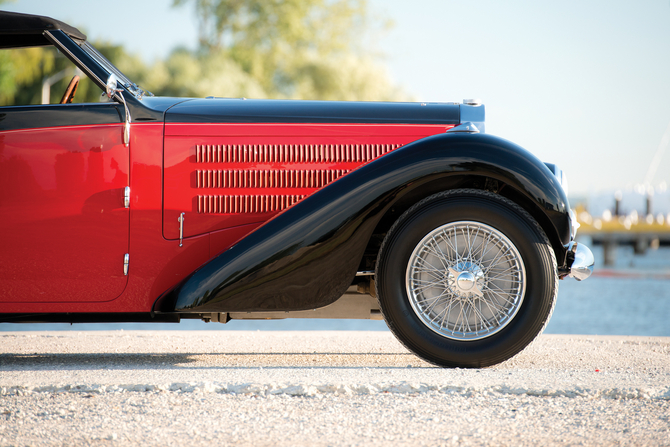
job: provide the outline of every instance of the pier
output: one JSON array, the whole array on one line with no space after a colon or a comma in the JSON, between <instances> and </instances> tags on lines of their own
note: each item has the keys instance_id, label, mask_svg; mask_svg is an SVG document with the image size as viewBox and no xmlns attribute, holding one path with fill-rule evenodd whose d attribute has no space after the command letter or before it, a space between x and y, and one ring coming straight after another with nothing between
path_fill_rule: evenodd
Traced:
<instances>
[{"instance_id":1,"label":"pier","mask_svg":"<svg viewBox=\"0 0 670 447\"><path fill-rule=\"evenodd\" d=\"M614 265L616 249L618 245L632 245L636 254L643 254L649 249L656 249L661 245L670 245L670 217L660 213L655 216L651 214L640 217L635 211L625 215L615 215L605 212L602 217L595 218L584 209L577 208L577 219L580 225L578 232L579 236L589 236L595 244L603 244L604 265L609 266Z\"/></svg>"}]
</instances>

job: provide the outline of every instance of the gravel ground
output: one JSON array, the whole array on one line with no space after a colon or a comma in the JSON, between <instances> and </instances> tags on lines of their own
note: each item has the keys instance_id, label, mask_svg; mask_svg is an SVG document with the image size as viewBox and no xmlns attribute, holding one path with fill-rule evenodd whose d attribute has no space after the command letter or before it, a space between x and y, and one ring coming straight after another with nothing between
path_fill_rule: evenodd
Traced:
<instances>
[{"instance_id":1,"label":"gravel ground","mask_svg":"<svg viewBox=\"0 0 670 447\"><path fill-rule=\"evenodd\" d=\"M670 445L670 338L544 335L516 358L491 368L470 370L436 368L411 355L387 332L251 332L117 331L72 333L42 332L0 333L0 445L320 445Z\"/></svg>"}]
</instances>

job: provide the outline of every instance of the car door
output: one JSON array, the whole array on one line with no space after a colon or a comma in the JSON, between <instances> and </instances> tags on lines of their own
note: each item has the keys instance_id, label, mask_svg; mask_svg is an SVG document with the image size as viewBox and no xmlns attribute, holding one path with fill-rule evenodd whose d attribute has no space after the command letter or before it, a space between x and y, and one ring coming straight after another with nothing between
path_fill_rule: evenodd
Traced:
<instances>
[{"instance_id":1,"label":"car door","mask_svg":"<svg viewBox=\"0 0 670 447\"><path fill-rule=\"evenodd\" d=\"M10 107L0 107L0 233L0 310L3 303L95 302L112 300L123 292L127 282L124 261L129 250L129 210L124 202L125 189L129 184L129 150L123 142L122 107L114 103L98 104L64 104Z\"/></svg>"}]
</instances>

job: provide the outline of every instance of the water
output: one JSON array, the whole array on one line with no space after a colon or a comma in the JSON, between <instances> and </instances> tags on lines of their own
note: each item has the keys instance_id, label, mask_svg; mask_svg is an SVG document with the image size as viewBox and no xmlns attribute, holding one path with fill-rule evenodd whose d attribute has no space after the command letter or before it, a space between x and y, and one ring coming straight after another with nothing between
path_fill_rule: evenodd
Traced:
<instances>
[{"instance_id":1,"label":"water","mask_svg":"<svg viewBox=\"0 0 670 447\"><path fill-rule=\"evenodd\" d=\"M569 278L560 282L557 304L552 318L544 333L554 334L670 336L670 247L662 247L640 256L634 255L631 247L619 247L616 263L612 268L604 268L599 261L603 259L601 247L591 247L597 260L594 275L582 283ZM70 324L18 324L0 323L0 331L53 330L75 331L96 330L298 330L347 330L384 331L388 330L383 321L356 320L307 320L293 319L268 321L232 321L227 324L207 323L196 320L185 320L178 324L122 323Z\"/></svg>"},{"instance_id":2,"label":"water","mask_svg":"<svg viewBox=\"0 0 670 447\"><path fill-rule=\"evenodd\" d=\"M634 255L632 247L618 247L615 265L608 268L602 266L602 247L591 246L596 260L596 264L593 276L582 282L566 280L560 282L558 299L554 313L545 332L559 334L670 336L670 247L662 247L657 250L649 250L645 255Z\"/></svg>"}]
</instances>

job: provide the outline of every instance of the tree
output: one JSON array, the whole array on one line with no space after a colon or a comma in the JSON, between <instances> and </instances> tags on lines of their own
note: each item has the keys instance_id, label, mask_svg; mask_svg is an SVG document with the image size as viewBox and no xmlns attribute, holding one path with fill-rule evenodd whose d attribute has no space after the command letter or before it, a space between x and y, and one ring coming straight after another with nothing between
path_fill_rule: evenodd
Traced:
<instances>
[{"instance_id":1,"label":"tree","mask_svg":"<svg viewBox=\"0 0 670 447\"><path fill-rule=\"evenodd\" d=\"M396 99L402 95L390 82L384 68L376 61L377 57L365 47L365 42L373 27L366 0L173 0L173 6L193 4L198 22L200 48L199 57L227 58L257 83L269 97L281 97L321 99L372 99L385 100Z\"/></svg>"},{"instance_id":2,"label":"tree","mask_svg":"<svg viewBox=\"0 0 670 447\"><path fill-rule=\"evenodd\" d=\"M262 98L267 96L260 84L246 73L233 61L220 52L216 52L206 55L196 54L184 49L175 49L165 61L160 61L144 73L151 74L143 79L139 76L131 79L137 79L142 87L158 95L186 97L204 97L209 96Z\"/></svg>"},{"instance_id":3,"label":"tree","mask_svg":"<svg viewBox=\"0 0 670 447\"><path fill-rule=\"evenodd\" d=\"M346 100L404 100L407 96L391 83L378 57L366 44L371 29L378 29L384 25L372 26L366 0L172 0L175 6L194 4L200 26L200 48L194 52L177 48L166 59L148 66L121 46L95 41L94 46L134 82L157 95L200 97L204 96ZM40 104L42 80L70 66L74 75L73 65L51 46L0 51L0 105L23 104ZM74 102L97 102L102 91L83 75ZM51 87L51 104L58 101L71 77L69 74Z\"/></svg>"},{"instance_id":4,"label":"tree","mask_svg":"<svg viewBox=\"0 0 670 447\"><path fill-rule=\"evenodd\" d=\"M0 50L0 105L17 105L40 104L42 100L42 84L45 79L57 73L64 71L64 78L52 85L50 91L50 103L57 103L61 98L71 78L76 74L74 64L61 53L50 46ZM131 78L147 79L147 69L137 58L126 53L122 46L109 44L102 42L97 42L93 45L113 63L117 64L122 71L127 71ZM80 76L80 81L75 98L75 102L98 102L103 91L85 76Z\"/></svg>"},{"instance_id":5,"label":"tree","mask_svg":"<svg viewBox=\"0 0 670 447\"><path fill-rule=\"evenodd\" d=\"M34 47L0 51L0 105L21 104L39 104L41 100L41 84L43 78L56 72L57 68L56 59L56 52L40 47Z\"/></svg>"}]
</instances>

